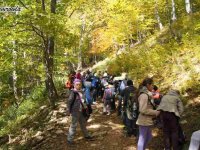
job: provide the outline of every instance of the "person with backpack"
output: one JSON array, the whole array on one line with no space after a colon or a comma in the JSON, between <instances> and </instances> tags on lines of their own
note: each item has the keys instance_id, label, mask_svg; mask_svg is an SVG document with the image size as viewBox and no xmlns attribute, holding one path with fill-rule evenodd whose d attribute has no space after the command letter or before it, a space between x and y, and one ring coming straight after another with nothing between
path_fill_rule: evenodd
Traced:
<instances>
[{"instance_id":1,"label":"person with backpack","mask_svg":"<svg viewBox=\"0 0 200 150\"><path fill-rule=\"evenodd\" d=\"M104 102L103 109L103 114L111 115L109 114L111 114L110 110L111 112L111 102L114 97L114 92L111 87L110 88L108 83L104 85L105 87L103 98L103 104Z\"/></svg>"},{"instance_id":2,"label":"person with backpack","mask_svg":"<svg viewBox=\"0 0 200 150\"><path fill-rule=\"evenodd\" d=\"M165 149L167 150L171 150L171 146L173 149L174 150L181 150L181 146L179 142L179 134L183 132L180 126L179 121L184 109L183 104L180 98L180 92L177 90L171 90L165 95L164 95L160 104L157 109L157 110L161 111L161 117L163 125L164 141Z\"/></svg>"},{"instance_id":3,"label":"person with backpack","mask_svg":"<svg viewBox=\"0 0 200 150\"><path fill-rule=\"evenodd\" d=\"M139 89L139 95L138 99L139 107L139 115L136 123L139 127L139 137L137 146L137 150L145 150L149 142L151 141L152 137L152 133L151 128L153 125L153 118L159 115L161 113L158 111L153 109L153 106L151 105L152 95L151 91L153 90L153 79L151 78L145 78L142 83L141 89Z\"/></svg>"},{"instance_id":4,"label":"person with backpack","mask_svg":"<svg viewBox=\"0 0 200 150\"><path fill-rule=\"evenodd\" d=\"M97 94L98 91L97 91L99 87L100 81L100 80L97 75L97 73L95 73L92 79L91 85L92 89L92 94L93 104L96 104Z\"/></svg>"},{"instance_id":5,"label":"person with backpack","mask_svg":"<svg viewBox=\"0 0 200 150\"><path fill-rule=\"evenodd\" d=\"M118 100L118 104L117 111L118 109L118 114L117 115L119 116L124 114L120 113L123 111L122 108L122 104L124 95L124 91L127 85L127 76L124 76L126 77L122 80L121 81L119 85L119 91ZM123 119L123 116L122 117Z\"/></svg>"},{"instance_id":6,"label":"person with backpack","mask_svg":"<svg viewBox=\"0 0 200 150\"><path fill-rule=\"evenodd\" d=\"M132 135L136 136L137 134L137 127L136 123L138 111L137 94L137 88L133 86L133 82L132 80L128 80L127 82L127 86L124 91L124 104L123 102L124 107L123 107L125 110L125 120L126 132L126 136L130 136L129 137Z\"/></svg>"},{"instance_id":7,"label":"person with backpack","mask_svg":"<svg viewBox=\"0 0 200 150\"><path fill-rule=\"evenodd\" d=\"M85 139L92 139L92 138L89 134L86 128L87 119L84 115L82 110L86 110L84 109L88 106L85 105L85 98L83 92L81 90L81 80L77 79L75 79L74 82L74 89L72 90L71 91L69 98L67 102L67 114L70 115L71 115L71 123L68 134L67 139L67 143L69 144L73 144L74 135L75 135L78 122L79 122L81 129L84 135ZM91 113L90 111L89 113Z\"/></svg>"},{"instance_id":8,"label":"person with backpack","mask_svg":"<svg viewBox=\"0 0 200 150\"><path fill-rule=\"evenodd\" d=\"M90 71L88 69L85 77L84 85L85 89L86 100L87 104L92 104L92 97L91 93L92 81L92 76Z\"/></svg>"}]
</instances>

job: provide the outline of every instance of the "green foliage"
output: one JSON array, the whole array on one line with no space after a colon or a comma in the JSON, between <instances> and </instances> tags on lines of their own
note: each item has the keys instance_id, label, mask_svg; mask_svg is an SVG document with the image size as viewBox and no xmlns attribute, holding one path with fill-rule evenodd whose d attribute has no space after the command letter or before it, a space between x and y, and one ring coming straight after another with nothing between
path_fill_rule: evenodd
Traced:
<instances>
[{"instance_id":1,"label":"green foliage","mask_svg":"<svg viewBox=\"0 0 200 150\"><path fill-rule=\"evenodd\" d=\"M171 1L161 0L111 0L98 1L88 0L72 0L74 1L65 0L57 1L56 10L56 14L50 13L50 1L45 1L45 9L42 7L40 2L24 0L25 7L18 1L11 0L1 1L4 6L14 6L18 5L23 8L19 14L13 13L1 13L0 20L0 102L1 109L0 124L1 128L0 134L8 133L21 123L25 119L37 109L41 104L46 102L46 92L43 85L46 77L45 71L46 69L44 61L43 53L49 37L53 36L55 40L55 46L53 70L53 76L58 93L62 92L67 74L73 69L77 68L78 61L77 57L81 54L83 63L86 67L91 65L94 55L102 59L115 54L118 56L108 60L106 64L97 68L102 71L106 69L111 73L119 75L122 72L128 72L131 77L139 83L145 76L153 76L158 84L167 89L171 86L181 89L182 87L183 92L189 88L193 89L195 93L199 93L199 72L198 68L200 61L199 41L200 25L199 14L200 2L196 0L191 1L192 9L192 14L186 14L184 1L179 0L175 1L176 14L177 20L171 21L171 14L172 8ZM16 84L17 94L14 94L13 72L17 73ZM160 31L158 23L158 16L164 28ZM18 108L14 107L14 104L19 104ZM122 54L116 54L121 50ZM13 56L16 51L16 58Z\"/></svg>"},{"instance_id":2,"label":"green foliage","mask_svg":"<svg viewBox=\"0 0 200 150\"><path fill-rule=\"evenodd\" d=\"M185 83L183 85L181 90L184 91L185 94L185 91L190 91L190 94L194 95L199 93L200 91L200 81L199 74L192 74L191 79L189 80Z\"/></svg>"},{"instance_id":3,"label":"green foliage","mask_svg":"<svg viewBox=\"0 0 200 150\"><path fill-rule=\"evenodd\" d=\"M0 116L0 124L1 126L0 135L7 134L11 132L15 132L16 128L20 128L22 125L21 123L35 113L41 105L46 103L46 97L44 97L44 86L38 86L40 87L35 87L27 98L22 102L18 108L17 108L13 106L8 107L4 112L3 110L3 115Z\"/></svg>"}]
</instances>

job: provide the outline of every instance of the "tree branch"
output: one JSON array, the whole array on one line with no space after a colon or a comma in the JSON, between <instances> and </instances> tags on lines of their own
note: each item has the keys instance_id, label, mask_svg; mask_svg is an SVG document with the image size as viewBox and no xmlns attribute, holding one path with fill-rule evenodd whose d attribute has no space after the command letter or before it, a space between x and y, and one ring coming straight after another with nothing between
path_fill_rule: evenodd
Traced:
<instances>
[{"instance_id":1,"label":"tree branch","mask_svg":"<svg viewBox=\"0 0 200 150\"><path fill-rule=\"evenodd\" d=\"M20 0L18 0L22 5L24 8L28 9L28 7Z\"/></svg>"},{"instance_id":2,"label":"tree branch","mask_svg":"<svg viewBox=\"0 0 200 150\"><path fill-rule=\"evenodd\" d=\"M71 17L75 11L77 9L75 9L70 13L69 18L71 18Z\"/></svg>"}]
</instances>

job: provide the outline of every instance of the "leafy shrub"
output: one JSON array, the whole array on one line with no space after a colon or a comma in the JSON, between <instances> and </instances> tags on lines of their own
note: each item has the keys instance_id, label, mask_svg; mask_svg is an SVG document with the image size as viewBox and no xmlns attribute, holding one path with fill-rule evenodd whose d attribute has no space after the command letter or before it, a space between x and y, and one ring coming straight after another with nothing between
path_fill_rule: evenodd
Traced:
<instances>
[{"instance_id":1,"label":"leafy shrub","mask_svg":"<svg viewBox=\"0 0 200 150\"><path fill-rule=\"evenodd\" d=\"M7 109L4 111L2 116L0 116L0 124L1 126L0 135L6 134L12 132L16 130L16 128L20 128L21 126L22 121L27 118L35 112L36 112L41 105L47 101L43 100L45 99L44 94L44 86L40 86L33 88L33 90L32 91L20 105L18 108L11 106Z\"/></svg>"}]
</instances>

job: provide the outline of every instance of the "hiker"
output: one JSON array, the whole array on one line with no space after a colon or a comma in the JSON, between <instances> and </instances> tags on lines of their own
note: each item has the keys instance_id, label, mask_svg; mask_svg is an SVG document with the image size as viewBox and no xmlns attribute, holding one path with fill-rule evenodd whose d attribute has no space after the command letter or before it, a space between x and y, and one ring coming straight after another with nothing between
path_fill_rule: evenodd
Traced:
<instances>
[{"instance_id":1,"label":"hiker","mask_svg":"<svg viewBox=\"0 0 200 150\"><path fill-rule=\"evenodd\" d=\"M103 73L103 77L106 77L107 79L108 75L107 70Z\"/></svg>"},{"instance_id":2,"label":"hiker","mask_svg":"<svg viewBox=\"0 0 200 150\"><path fill-rule=\"evenodd\" d=\"M105 87L103 98L102 102L103 100L103 114L105 114L110 115L111 113L111 101L113 100L114 96L114 88L110 87L112 86L108 84L108 83L104 85Z\"/></svg>"},{"instance_id":3,"label":"hiker","mask_svg":"<svg viewBox=\"0 0 200 150\"><path fill-rule=\"evenodd\" d=\"M139 137L137 147L138 150L145 150L149 142L151 141L152 137L152 133L151 128L153 124L153 120L152 119L157 116L158 116L160 112L156 110L154 110L152 104L151 106L152 95L151 91L153 90L153 79L149 78L145 78L142 83L141 90L140 88L138 100L139 106L139 115L136 123L139 127Z\"/></svg>"},{"instance_id":4,"label":"hiker","mask_svg":"<svg viewBox=\"0 0 200 150\"><path fill-rule=\"evenodd\" d=\"M193 132L191 138L189 149L190 150L200 150L200 130Z\"/></svg>"},{"instance_id":5,"label":"hiker","mask_svg":"<svg viewBox=\"0 0 200 150\"><path fill-rule=\"evenodd\" d=\"M118 113L116 114L119 116L124 114L120 112L123 112L122 108L122 104L124 95L124 91L127 85L127 76L125 73L124 79L120 81L119 86L119 90L118 101L118 105L117 109ZM122 117L123 119L123 116Z\"/></svg>"},{"instance_id":6,"label":"hiker","mask_svg":"<svg viewBox=\"0 0 200 150\"><path fill-rule=\"evenodd\" d=\"M132 135L136 136L137 134L137 130L136 132L137 126L136 124L137 114L135 116L135 114L137 110L137 91L136 87L133 86L133 82L132 80L128 80L127 82L127 86L124 91L124 104L123 102L124 107L123 107L125 110L125 122L126 132L126 136L130 136L129 137Z\"/></svg>"},{"instance_id":7,"label":"hiker","mask_svg":"<svg viewBox=\"0 0 200 150\"><path fill-rule=\"evenodd\" d=\"M90 71L88 69L85 77L84 85L85 89L86 100L87 104L92 104L92 97L91 92L92 80L92 76Z\"/></svg>"},{"instance_id":8,"label":"hiker","mask_svg":"<svg viewBox=\"0 0 200 150\"><path fill-rule=\"evenodd\" d=\"M84 107L88 107L83 105L85 105L85 98L83 92L81 90L81 80L77 79L75 79L74 84L74 89L72 90L71 91L68 101L67 105L68 109L68 116L70 113L71 117L71 123L68 134L67 139L68 144L73 144L74 135L75 135L78 122L79 122L80 126L81 129L84 135L85 139L92 139L92 138L89 134L86 128L86 124L87 122L85 117L82 112L82 109L83 111Z\"/></svg>"},{"instance_id":9,"label":"hiker","mask_svg":"<svg viewBox=\"0 0 200 150\"><path fill-rule=\"evenodd\" d=\"M153 88L152 92L153 102L152 103L154 107L154 110L155 108L156 110L159 105L163 96L160 92L160 91L156 85L154 85ZM154 120L154 126L160 129L162 129L163 126L160 115L152 120Z\"/></svg>"},{"instance_id":10,"label":"hiker","mask_svg":"<svg viewBox=\"0 0 200 150\"><path fill-rule=\"evenodd\" d=\"M82 79L81 70L79 69L76 74L75 77L77 79L81 80Z\"/></svg>"},{"instance_id":11,"label":"hiker","mask_svg":"<svg viewBox=\"0 0 200 150\"><path fill-rule=\"evenodd\" d=\"M164 141L165 149L168 150L170 150L172 146L173 148L173 150L179 150L181 149L181 145L179 145L179 135L180 129L179 120L184 109L183 104L180 98L180 92L177 90L171 90L165 95L164 95L160 104L157 109L161 111L161 117L163 125Z\"/></svg>"},{"instance_id":12,"label":"hiker","mask_svg":"<svg viewBox=\"0 0 200 150\"><path fill-rule=\"evenodd\" d=\"M70 90L73 88L73 82L75 78L75 72L73 71L71 71L68 76L68 78L65 84L65 87Z\"/></svg>"},{"instance_id":13,"label":"hiker","mask_svg":"<svg viewBox=\"0 0 200 150\"><path fill-rule=\"evenodd\" d=\"M154 103L157 107L160 103L162 98L162 96L157 86L155 84L153 87L152 94L154 102Z\"/></svg>"},{"instance_id":14,"label":"hiker","mask_svg":"<svg viewBox=\"0 0 200 150\"><path fill-rule=\"evenodd\" d=\"M97 96L99 88L100 82L100 80L98 76L97 77L97 73L96 72L92 78L91 87L92 87L91 92L92 90L92 100L93 102L91 103L96 104Z\"/></svg>"},{"instance_id":15,"label":"hiker","mask_svg":"<svg viewBox=\"0 0 200 150\"><path fill-rule=\"evenodd\" d=\"M112 97L110 107L111 105L111 112L114 112L116 109L115 99L116 95L115 87L114 87L113 83L110 83L110 87L109 88L111 89L112 93Z\"/></svg>"}]
</instances>

